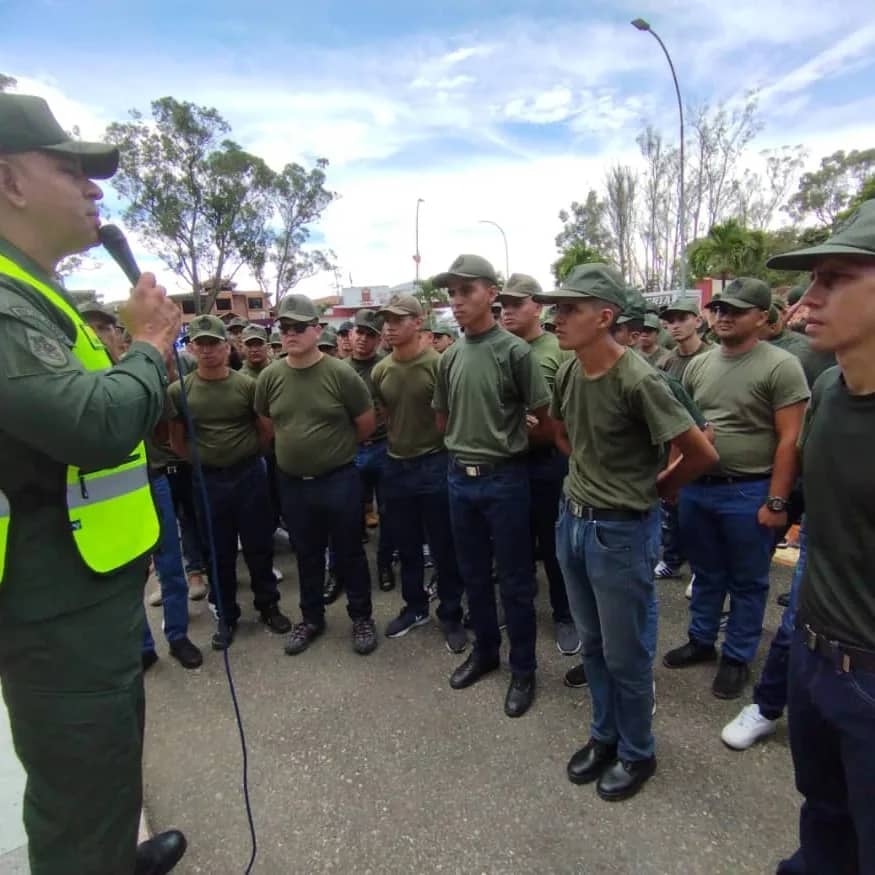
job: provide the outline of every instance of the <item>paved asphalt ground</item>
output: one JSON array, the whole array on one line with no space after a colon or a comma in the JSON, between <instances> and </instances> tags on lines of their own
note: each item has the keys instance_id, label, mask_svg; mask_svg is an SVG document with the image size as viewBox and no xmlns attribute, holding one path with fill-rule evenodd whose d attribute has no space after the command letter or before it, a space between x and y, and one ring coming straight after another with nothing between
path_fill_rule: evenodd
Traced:
<instances>
[{"instance_id":1,"label":"paved asphalt ground","mask_svg":"<svg viewBox=\"0 0 875 875\"><path fill-rule=\"evenodd\" d=\"M307 652L294 658L283 654L283 639L268 632L252 610L245 568L241 565L241 604L245 615L230 655L249 747L249 779L258 839L255 873L594 873L707 875L773 872L778 859L794 850L799 799L794 787L785 723L773 738L742 754L728 750L719 740L720 729L750 699L723 702L711 696L712 665L671 672L657 664L657 775L633 801L602 803L592 786L576 787L565 779L566 760L588 738L589 692L564 688L561 678L576 658L560 656L554 645L545 582L539 573L539 691L534 708L520 720L505 718L502 708L508 677L506 667L466 691L451 691L446 679L462 658L447 652L435 623L390 642L381 632L401 604L399 590L373 595L381 642L375 654L361 658L351 650L349 622L342 599L328 609L328 633ZM159 647L162 659L147 675L146 810L154 830L181 827L189 839L189 851L176 873L243 873L250 853L241 789L241 758L221 657L207 648L213 624L205 602L191 603L191 638L205 649L205 667L187 673ZM660 582L660 654L685 640L687 606L681 581ZM284 610L298 618L295 558L277 541ZM775 566L758 671L781 615L773 596L789 587L789 570ZM149 609L153 629L160 630L160 609Z\"/></svg>"}]
</instances>

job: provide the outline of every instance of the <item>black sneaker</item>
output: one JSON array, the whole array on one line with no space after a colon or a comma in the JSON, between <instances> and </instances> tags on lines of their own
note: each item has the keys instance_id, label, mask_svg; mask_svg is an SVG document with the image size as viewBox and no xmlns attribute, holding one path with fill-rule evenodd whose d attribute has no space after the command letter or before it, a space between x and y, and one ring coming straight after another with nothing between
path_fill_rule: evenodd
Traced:
<instances>
[{"instance_id":1,"label":"black sneaker","mask_svg":"<svg viewBox=\"0 0 875 875\"><path fill-rule=\"evenodd\" d=\"M394 573L391 567L385 567L378 570L379 584L380 591L387 592L393 590L396 584Z\"/></svg>"},{"instance_id":2,"label":"black sneaker","mask_svg":"<svg viewBox=\"0 0 875 875\"><path fill-rule=\"evenodd\" d=\"M377 646L377 639L376 626L374 620L369 617L354 620L352 628L353 646L355 652L361 655L366 655L374 651Z\"/></svg>"},{"instance_id":3,"label":"black sneaker","mask_svg":"<svg viewBox=\"0 0 875 875\"><path fill-rule=\"evenodd\" d=\"M342 587L334 571L328 571L323 589L323 598L324 604L328 605L336 601L342 591Z\"/></svg>"},{"instance_id":4,"label":"black sneaker","mask_svg":"<svg viewBox=\"0 0 875 875\"><path fill-rule=\"evenodd\" d=\"M723 656L720 660L717 673L712 684L712 692L715 697L723 699L734 699L739 698L750 675L749 666L745 663Z\"/></svg>"},{"instance_id":5,"label":"black sneaker","mask_svg":"<svg viewBox=\"0 0 875 875\"><path fill-rule=\"evenodd\" d=\"M170 654L186 669L192 669L200 667L203 662L203 657L201 651L192 643L188 637L184 637L170 642L169 647Z\"/></svg>"},{"instance_id":6,"label":"black sneaker","mask_svg":"<svg viewBox=\"0 0 875 875\"><path fill-rule=\"evenodd\" d=\"M285 634L289 633L292 627L291 621L283 614L275 604L274 606L261 612L261 619L268 627L273 632L277 634Z\"/></svg>"},{"instance_id":7,"label":"black sneaker","mask_svg":"<svg viewBox=\"0 0 875 875\"><path fill-rule=\"evenodd\" d=\"M462 623L457 621L447 621L442 624L442 629L448 651L452 653L461 653L465 651L469 642L468 636Z\"/></svg>"},{"instance_id":8,"label":"black sneaker","mask_svg":"<svg viewBox=\"0 0 875 875\"><path fill-rule=\"evenodd\" d=\"M155 650L148 650L142 652L142 669L144 673L150 669L157 662L159 658Z\"/></svg>"},{"instance_id":9,"label":"black sneaker","mask_svg":"<svg viewBox=\"0 0 875 875\"><path fill-rule=\"evenodd\" d=\"M211 642L212 649L218 651L222 651L228 648L232 644L236 630L237 624L236 622L229 624L219 619L216 631L212 637Z\"/></svg>"},{"instance_id":10,"label":"black sneaker","mask_svg":"<svg viewBox=\"0 0 875 875\"><path fill-rule=\"evenodd\" d=\"M574 689L583 688L588 686L588 682L583 664L581 663L570 669L566 672L563 681L565 686Z\"/></svg>"},{"instance_id":11,"label":"black sneaker","mask_svg":"<svg viewBox=\"0 0 875 875\"><path fill-rule=\"evenodd\" d=\"M682 668L702 663L717 661L717 652L713 645L706 645L690 639L687 643L666 653L663 659L663 665L670 669Z\"/></svg>"},{"instance_id":12,"label":"black sneaker","mask_svg":"<svg viewBox=\"0 0 875 875\"><path fill-rule=\"evenodd\" d=\"M325 625L316 625L306 622L302 622L294 625L284 648L286 654L291 655L296 655L302 652L308 648L312 642L322 635L325 630Z\"/></svg>"},{"instance_id":13,"label":"black sneaker","mask_svg":"<svg viewBox=\"0 0 875 875\"><path fill-rule=\"evenodd\" d=\"M418 612L405 607L396 618L391 621L387 626L385 632L386 637L391 638L398 638L405 635L414 628L428 624L430 620L430 616L428 611L422 612Z\"/></svg>"}]
</instances>

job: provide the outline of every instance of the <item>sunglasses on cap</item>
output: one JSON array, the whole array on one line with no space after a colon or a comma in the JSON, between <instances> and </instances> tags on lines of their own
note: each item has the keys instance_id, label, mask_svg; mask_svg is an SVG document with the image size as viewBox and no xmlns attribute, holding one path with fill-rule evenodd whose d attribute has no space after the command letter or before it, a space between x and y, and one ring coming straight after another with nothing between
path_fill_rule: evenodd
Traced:
<instances>
[{"instance_id":1,"label":"sunglasses on cap","mask_svg":"<svg viewBox=\"0 0 875 875\"><path fill-rule=\"evenodd\" d=\"M749 311L744 308L738 308L723 302L716 302L710 306L711 311L720 316L724 316L737 317Z\"/></svg>"},{"instance_id":2,"label":"sunglasses on cap","mask_svg":"<svg viewBox=\"0 0 875 875\"><path fill-rule=\"evenodd\" d=\"M280 322L279 327L279 332L282 334L292 334L300 335L306 332L308 328L318 327L318 322L302 323L301 322L289 322Z\"/></svg>"}]
</instances>

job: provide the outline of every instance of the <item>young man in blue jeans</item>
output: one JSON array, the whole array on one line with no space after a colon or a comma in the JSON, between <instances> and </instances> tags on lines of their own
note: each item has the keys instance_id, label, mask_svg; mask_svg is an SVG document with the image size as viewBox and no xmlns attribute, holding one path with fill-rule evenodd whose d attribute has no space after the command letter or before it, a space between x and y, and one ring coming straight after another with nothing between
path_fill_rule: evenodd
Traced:
<instances>
[{"instance_id":1,"label":"young man in blue jeans","mask_svg":"<svg viewBox=\"0 0 875 875\"><path fill-rule=\"evenodd\" d=\"M714 463L718 455L658 373L638 355L616 342L611 330L627 304L625 282L615 270L601 263L576 267L557 290L538 297L557 306L556 323L560 348L575 350L576 357L562 365L556 375L550 414L557 423L557 443L570 458L557 532L557 552L567 586L570 606L582 640L583 662L591 691L593 711L590 741L569 760L568 778L578 785L597 781L597 795L610 802L632 797L657 770L652 727L653 683L653 568L658 551L657 498L675 496L679 488ZM664 472L667 445L678 457Z\"/></svg>"}]
</instances>

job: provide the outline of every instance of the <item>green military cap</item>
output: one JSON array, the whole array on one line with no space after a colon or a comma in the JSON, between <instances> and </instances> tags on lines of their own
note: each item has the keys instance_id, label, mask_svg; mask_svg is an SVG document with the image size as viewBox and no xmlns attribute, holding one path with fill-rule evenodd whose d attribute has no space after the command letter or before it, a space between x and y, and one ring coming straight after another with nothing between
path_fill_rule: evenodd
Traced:
<instances>
[{"instance_id":1,"label":"green military cap","mask_svg":"<svg viewBox=\"0 0 875 875\"><path fill-rule=\"evenodd\" d=\"M404 294L393 296L378 312L379 317L388 314L400 316L419 316L423 315L423 310L420 301L412 295Z\"/></svg>"},{"instance_id":2,"label":"green military cap","mask_svg":"<svg viewBox=\"0 0 875 875\"><path fill-rule=\"evenodd\" d=\"M558 300L573 300L598 299L622 308L626 307L626 286L620 274L615 268L603 263L589 263L575 267L556 290L535 295L535 300L545 303L554 303Z\"/></svg>"},{"instance_id":3,"label":"green military cap","mask_svg":"<svg viewBox=\"0 0 875 875\"><path fill-rule=\"evenodd\" d=\"M319 313L312 299L302 294L290 294L281 299L277 313L277 318L306 323L318 323Z\"/></svg>"},{"instance_id":4,"label":"green military cap","mask_svg":"<svg viewBox=\"0 0 875 875\"><path fill-rule=\"evenodd\" d=\"M363 328L373 332L380 335L382 328L382 319L378 316L377 312L371 309L362 309L355 314L354 325L357 328Z\"/></svg>"},{"instance_id":5,"label":"green military cap","mask_svg":"<svg viewBox=\"0 0 875 875\"><path fill-rule=\"evenodd\" d=\"M354 325L353 321L349 320L345 320L345 321L341 323L337 330L337 335L346 335L353 329Z\"/></svg>"},{"instance_id":6,"label":"green military cap","mask_svg":"<svg viewBox=\"0 0 875 875\"><path fill-rule=\"evenodd\" d=\"M650 312L646 312L643 319L644 329L659 331L661 327L660 319L658 315Z\"/></svg>"},{"instance_id":7,"label":"green military cap","mask_svg":"<svg viewBox=\"0 0 875 875\"><path fill-rule=\"evenodd\" d=\"M227 326L226 324L227 329L238 328L244 329L250 325L249 321L238 316L236 316L227 322Z\"/></svg>"},{"instance_id":8,"label":"green military cap","mask_svg":"<svg viewBox=\"0 0 875 875\"><path fill-rule=\"evenodd\" d=\"M700 306L698 301L694 298L682 298L674 299L661 313L663 317L671 313L689 313L700 316Z\"/></svg>"},{"instance_id":9,"label":"green military cap","mask_svg":"<svg viewBox=\"0 0 875 875\"><path fill-rule=\"evenodd\" d=\"M456 327L445 323L437 323L432 330L434 335L444 335L452 337L453 339L457 339L459 335Z\"/></svg>"},{"instance_id":10,"label":"green military cap","mask_svg":"<svg viewBox=\"0 0 875 875\"><path fill-rule=\"evenodd\" d=\"M97 315L101 316L114 325L118 325L118 317L110 308L94 300L90 300L79 305L78 310L80 314L84 316L93 315Z\"/></svg>"},{"instance_id":11,"label":"green military cap","mask_svg":"<svg viewBox=\"0 0 875 875\"><path fill-rule=\"evenodd\" d=\"M748 309L757 308L768 312L772 302L771 290L765 282L754 278L746 277L741 277L735 279L723 288L722 293L718 301L739 309ZM709 308L713 306L716 300L712 300L708 305Z\"/></svg>"},{"instance_id":12,"label":"green military cap","mask_svg":"<svg viewBox=\"0 0 875 875\"><path fill-rule=\"evenodd\" d=\"M282 346L282 337L278 331L273 331L270 335L269 342L271 346Z\"/></svg>"},{"instance_id":13,"label":"green military cap","mask_svg":"<svg viewBox=\"0 0 875 875\"><path fill-rule=\"evenodd\" d=\"M256 324L249 324L243 331L241 336L244 345L251 340L259 340L265 343L268 341L268 334L265 328Z\"/></svg>"},{"instance_id":14,"label":"green military cap","mask_svg":"<svg viewBox=\"0 0 875 875\"><path fill-rule=\"evenodd\" d=\"M555 307L551 306L549 307L545 307L541 315L541 324L545 326L555 326Z\"/></svg>"},{"instance_id":15,"label":"green military cap","mask_svg":"<svg viewBox=\"0 0 875 875\"><path fill-rule=\"evenodd\" d=\"M491 263L481 256L470 254L461 254L454 261L446 272L437 275L432 278L432 284L438 288L444 288L448 286L450 279L455 278L473 279L481 278L497 285L498 281L497 273Z\"/></svg>"},{"instance_id":16,"label":"green military cap","mask_svg":"<svg viewBox=\"0 0 875 875\"><path fill-rule=\"evenodd\" d=\"M9 154L33 151L42 151L74 158L79 161L83 171L88 178L103 179L111 177L117 170L119 159L118 149L114 145L100 143L79 141L71 139L54 117L46 101L40 97L0 92L0 152Z\"/></svg>"},{"instance_id":17,"label":"green military cap","mask_svg":"<svg viewBox=\"0 0 875 875\"><path fill-rule=\"evenodd\" d=\"M620 315L616 321L617 325L625 324L632 321L643 322L647 313L647 303L642 293L634 288L628 287L625 289L626 297L626 302Z\"/></svg>"},{"instance_id":18,"label":"green military cap","mask_svg":"<svg viewBox=\"0 0 875 875\"><path fill-rule=\"evenodd\" d=\"M837 225L829 238L820 245L773 256L766 262L769 269L807 271L812 269L817 261L830 256L859 257L875 258L875 198L863 202L858 209L845 220Z\"/></svg>"},{"instance_id":19,"label":"green military cap","mask_svg":"<svg viewBox=\"0 0 875 875\"><path fill-rule=\"evenodd\" d=\"M337 338L336 333L327 327L321 334L317 343L318 348L326 347L332 349L337 349Z\"/></svg>"},{"instance_id":20,"label":"green military cap","mask_svg":"<svg viewBox=\"0 0 875 875\"><path fill-rule=\"evenodd\" d=\"M807 289L807 285L799 285L794 287L788 292L787 299L788 305L792 306L798 303L804 295Z\"/></svg>"},{"instance_id":21,"label":"green military cap","mask_svg":"<svg viewBox=\"0 0 875 875\"><path fill-rule=\"evenodd\" d=\"M197 317L190 322L188 328L188 333L191 340L195 340L201 337L211 337L220 340L227 340L227 335L226 326L217 316L204 314Z\"/></svg>"},{"instance_id":22,"label":"green military cap","mask_svg":"<svg viewBox=\"0 0 875 875\"><path fill-rule=\"evenodd\" d=\"M520 273L514 273L507 281L499 294L499 298L507 297L520 299L528 297L534 297L542 293L542 288L536 279L528 275Z\"/></svg>"}]
</instances>

